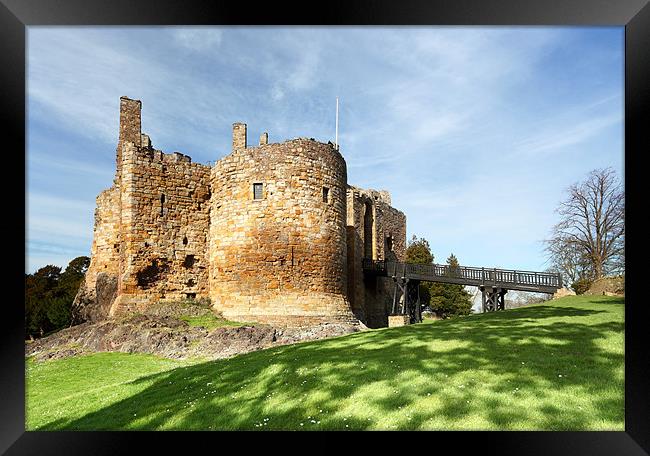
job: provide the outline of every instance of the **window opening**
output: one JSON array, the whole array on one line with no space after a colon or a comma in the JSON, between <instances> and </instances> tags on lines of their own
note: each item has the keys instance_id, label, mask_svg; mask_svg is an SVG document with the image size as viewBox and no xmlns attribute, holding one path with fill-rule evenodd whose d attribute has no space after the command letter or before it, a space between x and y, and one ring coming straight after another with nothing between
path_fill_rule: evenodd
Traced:
<instances>
[{"instance_id":1,"label":"window opening","mask_svg":"<svg viewBox=\"0 0 650 456\"><path fill-rule=\"evenodd\" d=\"M261 183L254 183L253 185L253 189L254 199L258 200L263 198L263 184Z\"/></svg>"}]
</instances>

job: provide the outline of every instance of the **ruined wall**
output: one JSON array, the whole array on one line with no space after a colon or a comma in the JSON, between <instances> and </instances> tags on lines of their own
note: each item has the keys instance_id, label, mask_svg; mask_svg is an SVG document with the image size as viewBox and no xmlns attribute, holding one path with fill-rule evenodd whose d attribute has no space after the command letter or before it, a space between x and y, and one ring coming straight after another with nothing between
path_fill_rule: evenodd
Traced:
<instances>
[{"instance_id":1,"label":"ruined wall","mask_svg":"<svg viewBox=\"0 0 650 456\"><path fill-rule=\"evenodd\" d=\"M116 152L116 172L113 184L110 188L101 192L96 199L96 204L93 237L93 242L91 248L91 261L87 272L72 305L72 314L73 322L90 321L98 320L106 317L110 311L121 269L120 251L121 237L121 196L120 191L122 160L122 149L129 142L137 146L141 146L141 101L133 100L121 96L120 100L118 141ZM106 295L104 288L106 283L110 289L110 302L103 302L99 305L98 296Z\"/></svg>"},{"instance_id":2,"label":"ruined wall","mask_svg":"<svg viewBox=\"0 0 650 456\"><path fill-rule=\"evenodd\" d=\"M360 320L365 322L366 318L363 287L362 285L363 277L362 260L364 256L364 213L366 209L365 202L360 196L359 189L349 186L346 188L347 205L346 230L348 265L348 295L353 313Z\"/></svg>"},{"instance_id":3,"label":"ruined wall","mask_svg":"<svg viewBox=\"0 0 650 456\"><path fill-rule=\"evenodd\" d=\"M160 299L179 300L177 299L208 297L208 279L207 240L209 221L209 167L191 162L190 158L180 153L166 154L151 147L137 147L131 143L126 143L122 152L121 203L122 210L121 229L121 274L118 286L118 296L111 311L113 315L135 310Z\"/></svg>"},{"instance_id":4,"label":"ruined wall","mask_svg":"<svg viewBox=\"0 0 650 456\"><path fill-rule=\"evenodd\" d=\"M113 186L98 196L90 267L75 300L73 313L76 321L91 320L138 310L151 303L161 299L199 298L208 296L208 279L207 240L209 220L210 166L192 163L190 157L179 153L167 154L152 147L149 137L141 132L141 101L120 97L120 126L117 153L116 175Z\"/></svg>"},{"instance_id":5,"label":"ruined wall","mask_svg":"<svg viewBox=\"0 0 650 456\"><path fill-rule=\"evenodd\" d=\"M406 217L404 213L390 206L390 204L380 200L376 205L377 243L377 259L384 259L401 261L405 261L407 243L406 238Z\"/></svg>"},{"instance_id":6,"label":"ruined wall","mask_svg":"<svg viewBox=\"0 0 650 456\"><path fill-rule=\"evenodd\" d=\"M129 142L133 144L137 147L141 147L141 109L142 105L140 100L132 100L123 96L120 99L119 135L116 153L116 173L115 184L119 186L119 181L121 176L122 158L122 150L125 144Z\"/></svg>"},{"instance_id":7,"label":"ruined wall","mask_svg":"<svg viewBox=\"0 0 650 456\"><path fill-rule=\"evenodd\" d=\"M394 284L391 279L364 276L362 266L362 258L371 258L375 260L394 259L401 261L405 260L406 238L406 219L404 214L391 206L390 195L386 191L365 190L350 185L347 190L347 211L348 291L354 315L370 327L381 327L387 325L387 316L390 311Z\"/></svg>"},{"instance_id":8,"label":"ruined wall","mask_svg":"<svg viewBox=\"0 0 650 456\"><path fill-rule=\"evenodd\" d=\"M252 148L242 148L241 128L236 123L233 143L240 146L234 152L216 163L212 173L212 207L210 227L210 294L213 306L227 317L237 320L295 324L318 322L352 318L347 299L347 267L345 223L347 174L344 158L330 145L306 139L297 139L278 144L265 144ZM254 184L262 184L261 199L254 199Z\"/></svg>"},{"instance_id":9,"label":"ruined wall","mask_svg":"<svg viewBox=\"0 0 650 456\"><path fill-rule=\"evenodd\" d=\"M87 286L94 288L97 274L101 272L117 275L119 274L119 238L118 236L120 224L120 197L119 188L112 187L100 193L96 199L96 205L94 227L94 235L91 250L91 262L87 274Z\"/></svg>"},{"instance_id":10,"label":"ruined wall","mask_svg":"<svg viewBox=\"0 0 650 456\"><path fill-rule=\"evenodd\" d=\"M96 199L96 206L94 218L94 234L91 249L91 262L72 305L73 322L78 323L85 321L96 321L105 318L109 313L118 278L120 268L119 245L120 241L119 236L121 212L120 207L120 193L118 187L113 186L101 192ZM108 283L110 303L101 299L107 293L104 289ZM98 297L102 302L98 303Z\"/></svg>"}]
</instances>

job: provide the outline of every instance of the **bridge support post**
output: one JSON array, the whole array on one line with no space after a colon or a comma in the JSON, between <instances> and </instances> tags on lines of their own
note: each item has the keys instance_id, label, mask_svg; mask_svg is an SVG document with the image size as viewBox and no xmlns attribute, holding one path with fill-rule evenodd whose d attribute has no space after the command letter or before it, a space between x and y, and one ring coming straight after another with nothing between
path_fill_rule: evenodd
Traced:
<instances>
[{"instance_id":1,"label":"bridge support post","mask_svg":"<svg viewBox=\"0 0 650 456\"><path fill-rule=\"evenodd\" d=\"M416 323L421 321L421 315L419 289L420 280L412 280L407 277L394 277L395 287L393 296L392 315L408 315L410 323Z\"/></svg>"},{"instance_id":2,"label":"bridge support post","mask_svg":"<svg viewBox=\"0 0 650 456\"><path fill-rule=\"evenodd\" d=\"M408 283L407 288L407 293L405 303L405 310L409 317L411 323L417 323L421 321L420 303L419 288L420 281L411 279Z\"/></svg>"},{"instance_id":3,"label":"bridge support post","mask_svg":"<svg viewBox=\"0 0 650 456\"><path fill-rule=\"evenodd\" d=\"M482 308L483 312L487 312L501 310L505 310L505 295L508 290L504 288L491 286L481 286L479 287L482 292Z\"/></svg>"}]
</instances>

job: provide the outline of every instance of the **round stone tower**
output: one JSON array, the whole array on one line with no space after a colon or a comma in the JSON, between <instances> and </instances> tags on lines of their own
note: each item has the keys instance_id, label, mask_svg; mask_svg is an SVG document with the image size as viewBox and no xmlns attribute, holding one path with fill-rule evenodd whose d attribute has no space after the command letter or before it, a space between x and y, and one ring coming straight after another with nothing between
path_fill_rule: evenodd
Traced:
<instances>
[{"instance_id":1,"label":"round stone tower","mask_svg":"<svg viewBox=\"0 0 650 456\"><path fill-rule=\"evenodd\" d=\"M216 162L211 175L211 203L208 253L209 257L209 290L214 308L230 319L280 324L309 324L353 319L347 298L346 203L347 174L345 161L333 145L302 138L268 145L264 134L259 147L246 147L246 125L234 124L233 153Z\"/></svg>"}]
</instances>

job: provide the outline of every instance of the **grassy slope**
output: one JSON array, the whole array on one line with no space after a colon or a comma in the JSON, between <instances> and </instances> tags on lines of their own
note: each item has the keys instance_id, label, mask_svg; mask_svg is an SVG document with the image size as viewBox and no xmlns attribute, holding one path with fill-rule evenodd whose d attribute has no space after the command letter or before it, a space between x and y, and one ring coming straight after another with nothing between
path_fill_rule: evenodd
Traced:
<instances>
[{"instance_id":1,"label":"grassy slope","mask_svg":"<svg viewBox=\"0 0 650 456\"><path fill-rule=\"evenodd\" d=\"M180 317L180 319L187 322L189 326L198 327L202 327L209 330L215 329L215 328L227 326L232 327L243 326L248 323L237 322L231 321L218 317L214 315L210 315L190 316L185 315Z\"/></svg>"},{"instance_id":2,"label":"grassy slope","mask_svg":"<svg viewBox=\"0 0 650 456\"><path fill-rule=\"evenodd\" d=\"M401 328L376 330L324 340L274 348L218 361L171 361L144 355L107 353L39 363L29 360L27 370L27 429L468 429L624 430L624 401L623 302L622 298L577 296L523 308L454 320L430 322Z\"/></svg>"}]
</instances>

